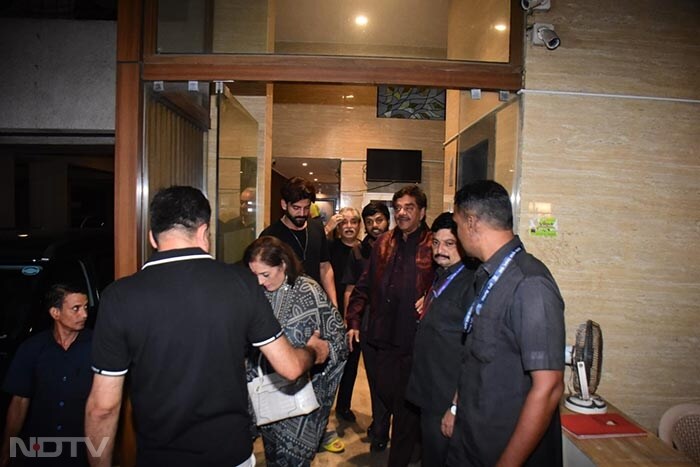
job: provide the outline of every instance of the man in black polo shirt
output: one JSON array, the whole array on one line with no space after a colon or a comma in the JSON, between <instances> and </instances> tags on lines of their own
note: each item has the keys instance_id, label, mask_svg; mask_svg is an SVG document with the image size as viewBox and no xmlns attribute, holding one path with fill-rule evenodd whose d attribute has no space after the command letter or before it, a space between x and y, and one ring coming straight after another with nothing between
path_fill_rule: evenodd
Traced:
<instances>
[{"instance_id":1,"label":"man in black polo shirt","mask_svg":"<svg viewBox=\"0 0 700 467\"><path fill-rule=\"evenodd\" d=\"M156 194L150 206L151 227L150 242L158 250L137 274L117 281L105 290L95 331L93 350L94 381L86 409L86 432L95 447L108 438L108 445L102 456L90 460L92 465L110 465L125 377L128 371L137 438L137 464L145 466L248 466L254 463L244 368L244 355L248 344L258 347L280 375L294 380L316 363L324 362L328 354L328 344L315 334L303 348L293 348L283 334L255 277L246 268L217 262L208 254L210 209L209 203L200 191L191 187L171 187Z\"/></svg>"},{"instance_id":2,"label":"man in black polo shirt","mask_svg":"<svg viewBox=\"0 0 700 467\"><path fill-rule=\"evenodd\" d=\"M557 466L562 464L562 441L558 407L563 390L565 333L564 304L555 281L545 265L524 250L522 242L513 232L513 217L510 199L506 189L494 181L478 181L465 185L455 196L455 221L458 227L458 237L467 254L483 261L475 273L474 286L475 298L463 317L463 329L466 336L458 388L458 397L451 411L447 411L443 423L443 433L451 437L447 465L455 467L504 465ZM453 426L451 412L457 415Z\"/></svg>"},{"instance_id":3,"label":"man in black polo shirt","mask_svg":"<svg viewBox=\"0 0 700 467\"><path fill-rule=\"evenodd\" d=\"M69 445L55 438L80 437L84 435L83 420L86 400L91 388L90 353L92 331L85 328L88 312L88 298L83 288L74 285L53 284L46 295L46 304L53 323L52 329L35 334L20 346L12 362L3 385L3 390L12 395L7 415L0 466L6 466L11 456L11 438L21 436L28 453L34 450L30 438L46 437L48 441L37 444L35 456L23 460L22 465L85 466L88 460L84 443L77 443L77 451L72 453ZM23 452L21 447L13 453L20 458ZM48 457L58 452L60 457Z\"/></svg>"}]
</instances>

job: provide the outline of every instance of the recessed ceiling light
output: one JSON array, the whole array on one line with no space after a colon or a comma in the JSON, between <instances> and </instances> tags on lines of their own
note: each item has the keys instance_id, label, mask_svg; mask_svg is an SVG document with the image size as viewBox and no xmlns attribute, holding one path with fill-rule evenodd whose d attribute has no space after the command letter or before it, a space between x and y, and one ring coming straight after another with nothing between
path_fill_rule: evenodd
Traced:
<instances>
[{"instance_id":1,"label":"recessed ceiling light","mask_svg":"<svg viewBox=\"0 0 700 467\"><path fill-rule=\"evenodd\" d=\"M502 32L507 30L507 26L504 24L500 23L494 25L494 29L495 29L498 31Z\"/></svg>"},{"instance_id":2,"label":"recessed ceiling light","mask_svg":"<svg viewBox=\"0 0 700 467\"><path fill-rule=\"evenodd\" d=\"M349 110L353 110L355 108L352 106L346 106L345 108Z\"/></svg>"},{"instance_id":3,"label":"recessed ceiling light","mask_svg":"<svg viewBox=\"0 0 700 467\"><path fill-rule=\"evenodd\" d=\"M308 164L309 163L303 162L302 161L302 166L306 167Z\"/></svg>"},{"instance_id":4,"label":"recessed ceiling light","mask_svg":"<svg viewBox=\"0 0 700 467\"><path fill-rule=\"evenodd\" d=\"M310 170L309 175L313 175L315 173L311 171Z\"/></svg>"},{"instance_id":5,"label":"recessed ceiling light","mask_svg":"<svg viewBox=\"0 0 700 467\"><path fill-rule=\"evenodd\" d=\"M356 25L361 26L366 26L368 23L368 19L366 16L362 15L358 15L355 17L355 21Z\"/></svg>"},{"instance_id":6,"label":"recessed ceiling light","mask_svg":"<svg viewBox=\"0 0 700 467\"><path fill-rule=\"evenodd\" d=\"M353 99L354 97L354 95L353 94L349 94L344 97L347 99Z\"/></svg>"},{"instance_id":7,"label":"recessed ceiling light","mask_svg":"<svg viewBox=\"0 0 700 467\"><path fill-rule=\"evenodd\" d=\"M29 237L29 234L25 233L21 233L17 235L20 238L25 238Z\"/></svg>"},{"instance_id":8,"label":"recessed ceiling light","mask_svg":"<svg viewBox=\"0 0 700 467\"><path fill-rule=\"evenodd\" d=\"M317 182L318 182L318 178L314 178L314 181Z\"/></svg>"}]
</instances>

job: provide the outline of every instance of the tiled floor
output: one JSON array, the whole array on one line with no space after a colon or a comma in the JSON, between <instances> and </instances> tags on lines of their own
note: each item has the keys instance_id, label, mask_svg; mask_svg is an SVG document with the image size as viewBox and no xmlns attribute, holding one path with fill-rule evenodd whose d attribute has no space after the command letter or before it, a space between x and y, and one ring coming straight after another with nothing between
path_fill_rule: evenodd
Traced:
<instances>
[{"instance_id":1,"label":"tiled floor","mask_svg":"<svg viewBox=\"0 0 700 467\"><path fill-rule=\"evenodd\" d=\"M381 467L386 466L390 449L380 453L370 453L366 430L371 421L371 408L368 387L364 367L361 361L355 386L352 403L352 409L357 418L356 422L351 424L347 422L337 420L333 411L330 418L329 429L336 429L346 446L345 452L338 454L323 452L318 454L312 463L312 467L327 466L349 467L354 466ZM255 450L257 466L265 466L262 443L259 438L255 445ZM417 467L421 464L410 464Z\"/></svg>"}]
</instances>

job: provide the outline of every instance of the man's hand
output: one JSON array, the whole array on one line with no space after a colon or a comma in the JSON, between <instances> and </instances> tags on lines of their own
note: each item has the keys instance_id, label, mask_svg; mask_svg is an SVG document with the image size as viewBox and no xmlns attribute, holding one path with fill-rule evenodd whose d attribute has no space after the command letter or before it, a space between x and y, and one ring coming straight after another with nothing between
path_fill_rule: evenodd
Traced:
<instances>
[{"instance_id":1,"label":"man's hand","mask_svg":"<svg viewBox=\"0 0 700 467\"><path fill-rule=\"evenodd\" d=\"M359 345L360 339L360 331L356 329L351 329L347 331L347 335L346 336L349 350L351 353L354 349L353 348L353 342L358 343Z\"/></svg>"},{"instance_id":2,"label":"man's hand","mask_svg":"<svg viewBox=\"0 0 700 467\"><path fill-rule=\"evenodd\" d=\"M306 346L311 348L315 353L316 357L315 364L321 364L325 362L328 357L330 350L329 342L320 338L320 331L316 330L307 342Z\"/></svg>"},{"instance_id":3,"label":"man's hand","mask_svg":"<svg viewBox=\"0 0 700 467\"><path fill-rule=\"evenodd\" d=\"M443 416L441 423L441 431L444 436L448 438L451 438L453 434L455 421L456 416L452 414L449 408L448 409Z\"/></svg>"},{"instance_id":4,"label":"man's hand","mask_svg":"<svg viewBox=\"0 0 700 467\"><path fill-rule=\"evenodd\" d=\"M425 295L422 295L415 303L415 308L418 315L418 316L422 316L424 310L423 309L424 305Z\"/></svg>"}]
</instances>

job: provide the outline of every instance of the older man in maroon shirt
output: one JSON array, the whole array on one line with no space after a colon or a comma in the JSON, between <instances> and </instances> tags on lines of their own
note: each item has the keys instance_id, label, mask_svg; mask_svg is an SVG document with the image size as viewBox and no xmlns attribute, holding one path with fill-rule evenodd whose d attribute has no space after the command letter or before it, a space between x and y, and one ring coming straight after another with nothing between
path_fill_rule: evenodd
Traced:
<instances>
[{"instance_id":1,"label":"older man in maroon shirt","mask_svg":"<svg viewBox=\"0 0 700 467\"><path fill-rule=\"evenodd\" d=\"M370 312L366 340L368 348L376 352L377 389L380 397L393 416L392 425L391 447L388 466L408 466L419 429L419 417L417 408L405 400L404 395L411 369L413 344L418 316L415 304L425 293L430 285L434 275L431 246L432 234L425 223L427 198L419 186L409 185L395 193L392 200L397 227L379 237L374 245L370 260L351 295L346 314L350 347L358 342L361 319L366 304L370 302ZM388 438L388 433L373 433L374 439Z\"/></svg>"}]
</instances>

